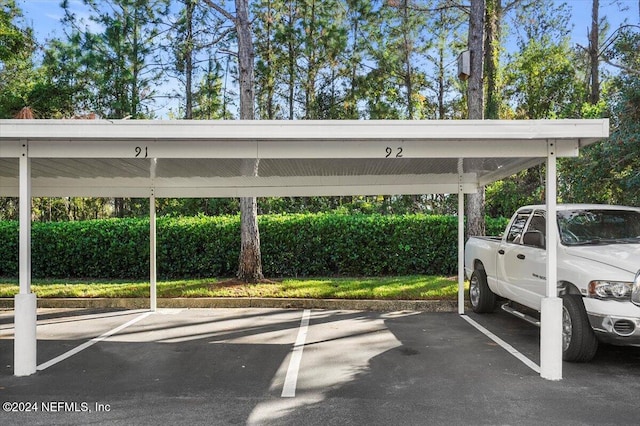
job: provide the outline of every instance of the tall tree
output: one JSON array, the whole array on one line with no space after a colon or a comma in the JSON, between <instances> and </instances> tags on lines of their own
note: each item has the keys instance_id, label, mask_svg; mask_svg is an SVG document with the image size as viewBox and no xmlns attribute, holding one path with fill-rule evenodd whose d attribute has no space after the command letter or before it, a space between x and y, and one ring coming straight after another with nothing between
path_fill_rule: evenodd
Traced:
<instances>
[{"instance_id":1,"label":"tall tree","mask_svg":"<svg viewBox=\"0 0 640 426\"><path fill-rule=\"evenodd\" d=\"M511 114L518 118L532 119L553 118L579 118L582 101L586 99L580 73L576 54L569 45L569 25L567 12L563 5L556 6L549 0L538 0L537 5L542 7L526 7L517 11L516 20L520 34L517 43L519 50L511 55L509 68L505 73L505 86L504 95L514 110Z\"/></svg>"},{"instance_id":2,"label":"tall tree","mask_svg":"<svg viewBox=\"0 0 640 426\"><path fill-rule=\"evenodd\" d=\"M591 29L589 35L589 48L588 48L590 67L590 87L589 102L592 104L597 104L600 98L600 92L599 53L599 39L600 35L599 26L599 0L592 0Z\"/></svg>"},{"instance_id":3,"label":"tall tree","mask_svg":"<svg viewBox=\"0 0 640 426\"><path fill-rule=\"evenodd\" d=\"M364 62L364 58L366 54L366 47L369 42L367 31L368 24L375 16L376 12L371 1L365 0L346 0L346 9L347 37L349 41L345 51L346 59L343 63L345 80L345 91L343 103L343 118L349 118L353 119L360 118L361 115L358 109L358 105L363 91L361 86L363 85L362 73L365 66Z\"/></svg>"},{"instance_id":4,"label":"tall tree","mask_svg":"<svg viewBox=\"0 0 640 426\"><path fill-rule=\"evenodd\" d=\"M499 112L500 102L498 98L497 80L498 78L500 41L501 31L501 22L503 11L502 0L486 0L485 36L484 57L484 73L486 81L486 92L485 115L486 119L495 119L499 118Z\"/></svg>"},{"instance_id":5,"label":"tall tree","mask_svg":"<svg viewBox=\"0 0 640 426\"><path fill-rule=\"evenodd\" d=\"M343 26L344 14L337 0L306 0L301 6L302 54L301 69L303 78L302 91L304 96L303 117L307 119L316 119L326 117L326 110L330 109L330 105L326 105L326 101L330 96L318 98L318 94L331 93L331 89L326 91L326 87L333 88L336 64L339 56L344 50L346 46L346 31Z\"/></svg>"},{"instance_id":6,"label":"tall tree","mask_svg":"<svg viewBox=\"0 0 640 426\"><path fill-rule=\"evenodd\" d=\"M228 98L225 83L227 77L223 73L221 64L210 57L208 62L208 66L201 77L200 81L196 86L195 93L192 94L193 101L192 119L199 119L210 120L219 119L228 119L232 118L232 114L229 108L231 102ZM188 116L185 111L185 118Z\"/></svg>"},{"instance_id":7,"label":"tall tree","mask_svg":"<svg viewBox=\"0 0 640 426\"><path fill-rule=\"evenodd\" d=\"M484 106L483 68L484 53L484 20L486 12L485 5L485 0L471 0L469 20L468 44L470 55L470 75L468 81L468 119L484 119Z\"/></svg>"},{"instance_id":8,"label":"tall tree","mask_svg":"<svg viewBox=\"0 0 640 426\"><path fill-rule=\"evenodd\" d=\"M179 0L180 9L175 18L167 21L167 37L163 37L162 52L172 52L172 55L158 55L158 59L164 62L163 69L165 75L179 83L169 97L180 100L178 113L180 118L189 119L205 118L210 119L227 117L225 86L219 82L225 80L218 52L228 50L228 36L233 27L229 26L226 19L218 17L209 6L203 5L196 0ZM230 56L225 52L225 57ZM226 74L230 74L228 68Z\"/></svg>"},{"instance_id":9,"label":"tall tree","mask_svg":"<svg viewBox=\"0 0 640 426\"><path fill-rule=\"evenodd\" d=\"M484 76L486 89L485 118L490 119L496 119L501 118L501 113L505 107L502 94L503 84L502 71L504 67L500 65L504 50L503 44L504 40L503 29L506 18L510 15L515 15L517 20L529 27L536 26L538 31L537 37L529 33L528 38L538 39L546 34L547 29L555 30L560 24L566 25L566 17L568 13L564 4L558 5L552 0L486 0L485 38L484 61ZM548 17L554 15L553 19Z\"/></svg>"},{"instance_id":10,"label":"tall tree","mask_svg":"<svg viewBox=\"0 0 640 426\"><path fill-rule=\"evenodd\" d=\"M423 92L429 88L423 66L427 51L431 46L431 41L423 30L428 16L424 4L408 0L390 0L383 3L368 25L368 37L367 54L372 64L372 68L363 79L363 93L367 106L367 118L389 119L394 118L418 119L427 116L435 109L435 105Z\"/></svg>"},{"instance_id":11,"label":"tall tree","mask_svg":"<svg viewBox=\"0 0 640 426\"><path fill-rule=\"evenodd\" d=\"M568 15L564 6L555 4L549 0L533 0L520 2L512 15L518 31L517 40L518 51L510 55L501 80L501 95L504 99L503 112L506 116L522 119L561 118L576 118L580 116L580 107L585 95L584 86L581 75L578 70L575 52L569 47L568 30ZM536 166L486 187L486 211L493 216L510 216L517 205L544 203L545 174L543 166Z\"/></svg>"},{"instance_id":12,"label":"tall tree","mask_svg":"<svg viewBox=\"0 0 640 426\"><path fill-rule=\"evenodd\" d=\"M70 38L80 35L84 63L93 71L94 111L106 117L119 118L129 117L138 118L153 116L153 105L156 94L155 87L160 84L161 70L156 64L154 57L158 50L160 30L158 25L160 18L168 14L168 0L110 0L106 2L99 2L95 0L82 0L90 12L90 19L99 30L93 30L75 16L68 0L61 2L65 12L64 23L71 28Z\"/></svg>"},{"instance_id":13,"label":"tall tree","mask_svg":"<svg viewBox=\"0 0 640 426\"><path fill-rule=\"evenodd\" d=\"M468 119L483 119L484 107L483 67L484 27L484 19L486 14L485 5L485 0L471 0L471 6L470 11L468 44L470 55L470 75L468 81L468 92L467 99ZM484 187L480 187L477 193L468 195L466 204L467 232L468 236L485 235L484 214L484 198L485 196Z\"/></svg>"},{"instance_id":14,"label":"tall tree","mask_svg":"<svg viewBox=\"0 0 640 426\"><path fill-rule=\"evenodd\" d=\"M253 27L256 38L258 84L264 84L262 89L258 88L260 114L275 118L325 118L330 115L332 95L335 95L335 84L337 79L339 58L344 52L347 39L344 24L344 14L341 0L263 0L257 2L253 10L256 17Z\"/></svg>"},{"instance_id":15,"label":"tall tree","mask_svg":"<svg viewBox=\"0 0 640 426\"><path fill-rule=\"evenodd\" d=\"M182 42L176 50L176 62L179 71L183 71L185 84L185 112L184 119L193 119L193 87L195 42L194 33L194 18L196 2L192 0L183 0L184 7L182 13L183 15L180 21L180 34Z\"/></svg>"},{"instance_id":16,"label":"tall tree","mask_svg":"<svg viewBox=\"0 0 640 426\"><path fill-rule=\"evenodd\" d=\"M286 109L287 113L286 118L291 120L295 118L295 110L299 72L297 60L301 50L300 41L301 36L298 22L300 11L298 7L298 2L303 0L292 0L283 2L281 8L283 12L281 15L281 22L277 27L275 37L282 51L284 65L282 77L285 88Z\"/></svg>"},{"instance_id":17,"label":"tall tree","mask_svg":"<svg viewBox=\"0 0 640 426\"><path fill-rule=\"evenodd\" d=\"M238 52L240 96L240 119L254 120L254 50L250 26L248 0L236 0L236 24L238 44ZM241 230L241 248L238 273L238 278L247 282L254 282L263 279L260 244L260 238L257 217L257 199L253 197L244 197L240 199L241 219L242 223ZM258 175L259 159L255 159L252 172L253 176Z\"/></svg>"},{"instance_id":18,"label":"tall tree","mask_svg":"<svg viewBox=\"0 0 640 426\"><path fill-rule=\"evenodd\" d=\"M433 91L437 100L437 106L433 118L442 119L458 117L465 108L458 104L462 101L461 96L451 96L457 90L458 78L448 65L455 59L454 54L465 49L466 43L459 31L467 18L463 11L457 8L450 8L448 0L441 0L435 5L429 29L435 36L435 43L427 55L427 59L432 63L435 71L432 80Z\"/></svg>"},{"instance_id":19,"label":"tall tree","mask_svg":"<svg viewBox=\"0 0 640 426\"><path fill-rule=\"evenodd\" d=\"M255 48L257 52L258 59L256 65L256 87L258 103L258 112L260 117L266 119L275 119L277 112L276 90L278 69L278 54L275 39L276 27L280 18L281 10L276 9L277 0L261 0L254 3L254 15L257 19L254 23L253 28L255 36Z\"/></svg>"},{"instance_id":20,"label":"tall tree","mask_svg":"<svg viewBox=\"0 0 640 426\"><path fill-rule=\"evenodd\" d=\"M638 73L640 66L640 33L633 26L621 30L612 47L607 53L607 59L616 63L622 71L609 86L608 106L601 102L596 105L587 104L583 110L583 114L590 118L600 117L605 113L611 116L611 136L605 143L595 144L584 150L579 158L572 159L563 167L564 177L562 187L565 199L569 202L597 202L638 206L640 202L640 80Z\"/></svg>"},{"instance_id":21,"label":"tall tree","mask_svg":"<svg viewBox=\"0 0 640 426\"><path fill-rule=\"evenodd\" d=\"M235 16L219 5L214 3L210 0L206 0L207 4L232 21L235 25L238 49L240 105L240 119L253 121L255 96L254 87L255 80L254 71L254 51L249 14L248 0L235 0L236 12ZM259 229L258 224L257 201L255 197L241 197L240 202L241 224L241 247L239 259L239 267L237 275L240 280L247 282L256 282L264 278L262 270ZM247 167L246 174L254 176L258 174L259 159L255 159Z\"/></svg>"}]
</instances>

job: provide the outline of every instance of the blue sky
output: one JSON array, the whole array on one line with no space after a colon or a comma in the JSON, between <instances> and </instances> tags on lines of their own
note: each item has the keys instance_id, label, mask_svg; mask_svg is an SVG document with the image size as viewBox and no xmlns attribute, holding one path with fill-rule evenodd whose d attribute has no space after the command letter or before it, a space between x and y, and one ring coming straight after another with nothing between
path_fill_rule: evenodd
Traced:
<instances>
[{"instance_id":1,"label":"blue sky","mask_svg":"<svg viewBox=\"0 0 640 426\"><path fill-rule=\"evenodd\" d=\"M62 12L59 6L61 0L16 0L24 12L27 24L33 24L37 37L41 40L62 34L62 28L60 22ZM640 24L639 0L600 0L601 16L606 16L613 29L626 19L630 24ZM572 20L573 26L572 41L583 45L587 45L587 30L590 25L591 15L591 0L566 0L573 12ZM80 0L70 0L71 5L77 9L80 17L83 9ZM620 7L626 7L627 11L620 11Z\"/></svg>"}]
</instances>

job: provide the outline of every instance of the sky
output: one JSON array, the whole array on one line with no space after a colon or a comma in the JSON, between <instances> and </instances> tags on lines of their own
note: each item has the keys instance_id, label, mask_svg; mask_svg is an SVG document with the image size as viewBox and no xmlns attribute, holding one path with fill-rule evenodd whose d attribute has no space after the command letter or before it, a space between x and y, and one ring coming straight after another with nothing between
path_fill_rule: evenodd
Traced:
<instances>
[{"instance_id":1,"label":"sky","mask_svg":"<svg viewBox=\"0 0 640 426\"><path fill-rule=\"evenodd\" d=\"M33 25L39 40L62 35L62 28L60 22L62 11L59 5L61 0L16 0L24 13L27 23ZM626 19L628 23L640 25L639 0L600 0L600 17L606 16L612 28L616 28ZM572 35L572 42L587 45L587 33L591 18L591 6L592 0L557 0L558 3L565 2L571 7L573 28ZM79 0L71 0L70 2L79 12L83 9ZM628 8L622 12L620 8Z\"/></svg>"}]
</instances>

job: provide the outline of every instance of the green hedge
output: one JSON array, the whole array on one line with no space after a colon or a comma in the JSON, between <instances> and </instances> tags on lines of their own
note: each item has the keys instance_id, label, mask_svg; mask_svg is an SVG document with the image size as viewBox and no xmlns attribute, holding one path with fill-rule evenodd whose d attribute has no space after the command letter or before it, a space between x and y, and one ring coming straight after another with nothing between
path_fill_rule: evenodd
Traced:
<instances>
[{"instance_id":1,"label":"green hedge","mask_svg":"<svg viewBox=\"0 0 640 426\"><path fill-rule=\"evenodd\" d=\"M261 216L259 220L264 274L268 276L311 276L334 275L371 276L398 274L453 274L457 267L457 218L452 216L408 215L399 216L385 215L293 214ZM32 233L32 269L34 277L87 278L132 278L143 279L149 275L149 221L144 219L111 219L91 221L46 223L34 223ZM162 278L232 276L236 273L239 250L240 221L238 216L223 217L163 218L158 219L158 275ZM18 224L14 222L0 222L0 276L18 276ZM487 234L501 234L507 219L487 219Z\"/></svg>"}]
</instances>

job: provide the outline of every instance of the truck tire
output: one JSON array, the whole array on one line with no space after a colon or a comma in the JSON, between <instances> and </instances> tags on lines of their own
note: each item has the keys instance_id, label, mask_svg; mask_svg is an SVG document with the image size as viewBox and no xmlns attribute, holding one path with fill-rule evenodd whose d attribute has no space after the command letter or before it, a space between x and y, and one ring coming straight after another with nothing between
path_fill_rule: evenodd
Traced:
<instances>
[{"instance_id":1,"label":"truck tire","mask_svg":"<svg viewBox=\"0 0 640 426\"><path fill-rule=\"evenodd\" d=\"M469 298L473 312L482 313L492 312L494 309L496 301L496 296L490 289L488 285L485 271L481 268L476 268L472 274L470 279L469 294Z\"/></svg>"},{"instance_id":2,"label":"truck tire","mask_svg":"<svg viewBox=\"0 0 640 426\"><path fill-rule=\"evenodd\" d=\"M563 343L563 360L571 362L588 362L595 356L598 346L598 341L589 322L585 308L580 295L567 294L562 296L563 304L562 329Z\"/></svg>"}]
</instances>

